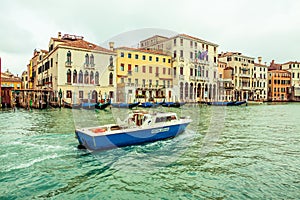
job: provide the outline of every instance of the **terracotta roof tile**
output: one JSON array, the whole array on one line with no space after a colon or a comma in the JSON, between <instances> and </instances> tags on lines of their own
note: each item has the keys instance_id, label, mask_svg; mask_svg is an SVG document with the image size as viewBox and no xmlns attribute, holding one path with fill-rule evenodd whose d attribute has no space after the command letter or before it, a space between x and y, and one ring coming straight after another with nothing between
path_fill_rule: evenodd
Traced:
<instances>
[{"instance_id":1,"label":"terracotta roof tile","mask_svg":"<svg viewBox=\"0 0 300 200\"><path fill-rule=\"evenodd\" d=\"M108 49L104 48L92 43L86 41L82 39L74 39L76 40L65 39L51 38L55 41L62 42L62 44L57 45L59 46L63 46L79 48L83 49L92 50L100 51L110 53L114 53L114 52Z\"/></svg>"}]
</instances>

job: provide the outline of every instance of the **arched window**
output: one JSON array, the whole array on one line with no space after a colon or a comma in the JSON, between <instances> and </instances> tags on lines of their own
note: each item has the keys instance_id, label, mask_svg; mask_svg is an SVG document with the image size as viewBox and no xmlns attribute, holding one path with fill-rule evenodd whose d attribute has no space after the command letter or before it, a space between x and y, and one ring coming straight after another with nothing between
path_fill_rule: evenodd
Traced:
<instances>
[{"instance_id":1,"label":"arched window","mask_svg":"<svg viewBox=\"0 0 300 200\"><path fill-rule=\"evenodd\" d=\"M90 84L95 84L94 78L94 74L92 70L90 73Z\"/></svg>"},{"instance_id":2,"label":"arched window","mask_svg":"<svg viewBox=\"0 0 300 200\"><path fill-rule=\"evenodd\" d=\"M87 53L85 56L85 65L88 66L89 64L89 55Z\"/></svg>"},{"instance_id":3,"label":"arched window","mask_svg":"<svg viewBox=\"0 0 300 200\"><path fill-rule=\"evenodd\" d=\"M71 52L69 50L67 53L67 62L66 60L67 64L71 64Z\"/></svg>"},{"instance_id":4,"label":"arched window","mask_svg":"<svg viewBox=\"0 0 300 200\"><path fill-rule=\"evenodd\" d=\"M77 83L77 71L75 69L73 72L73 83Z\"/></svg>"},{"instance_id":5,"label":"arched window","mask_svg":"<svg viewBox=\"0 0 300 200\"><path fill-rule=\"evenodd\" d=\"M72 70L68 69L67 74L67 83L71 83L71 71Z\"/></svg>"},{"instance_id":6,"label":"arched window","mask_svg":"<svg viewBox=\"0 0 300 200\"><path fill-rule=\"evenodd\" d=\"M99 85L99 73L100 72L96 71L95 76L95 84L98 85Z\"/></svg>"},{"instance_id":7,"label":"arched window","mask_svg":"<svg viewBox=\"0 0 300 200\"><path fill-rule=\"evenodd\" d=\"M188 96L189 84L187 83L185 83L185 93L184 97L187 98L188 98Z\"/></svg>"},{"instance_id":8,"label":"arched window","mask_svg":"<svg viewBox=\"0 0 300 200\"><path fill-rule=\"evenodd\" d=\"M110 73L109 78L109 85L113 85L113 75L114 74Z\"/></svg>"},{"instance_id":9,"label":"arched window","mask_svg":"<svg viewBox=\"0 0 300 200\"><path fill-rule=\"evenodd\" d=\"M90 63L91 67L94 67L95 63L94 65L94 57L92 53L90 56Z\"/></svg>"},{"instance_id":10,"label":"arched window","mask_svg":"<svg viewBox=\"0 0 300 200\"><path fill-rule=\"evenodd\" d=\"M89 84L89 74L87 70L84 75L84 82L85 84Z\"/></svg>"},{"instance_id":11,"label":"arched window","mask_svg":"<svg viewBox=\"0 0 300 200\"><path fill-rule=\"evenodd\" d=\"M190 83L190 98L192 101L193 97L193 83Z\"/></svg>"},{"instance_id":12,"label":"arched window","mask_svg":"<svg viewBox=\"0 0 300 200\"><path fill-rule=\"evenodd\" d=\"M79 83L83 83L83 73L81 69L79 73L79 77L78 81Z\"/></svg>"},{"instance_id":13,"label":"arched window","mask_svg":"<svg viewBox=\"0 0 300 200\"><path fill-rule=\"evenodd\" d=\"M180 86L180 98L182 101L183 97L183 83L181 81Z\"/></svg>"}]
</instances>

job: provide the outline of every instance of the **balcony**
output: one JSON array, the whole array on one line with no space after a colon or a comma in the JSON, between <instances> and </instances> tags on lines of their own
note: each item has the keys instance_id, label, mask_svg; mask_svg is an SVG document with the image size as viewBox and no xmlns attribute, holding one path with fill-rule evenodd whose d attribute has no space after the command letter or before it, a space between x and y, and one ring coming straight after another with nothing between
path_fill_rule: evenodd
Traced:
<instances>
[{"instance_id":1,"label":"balcony","mask_svg":"<svg viewBox=\"0 0 300 200\"><path fill-rule=\"evenodd\" d=\"M245 74L241 73L243 74L239 74L239 77L244 78L251 78L251 75L249 74Z\"/></svg>"},{"instance_id":2,"label":"balcony","mask_svg":"<svg viewBox=\"0 0 300 200\"><path fill-rule=\"evenodd\" d=\"M179 75L179 80L184 80L184 75Z\"/></svg>"},{"instance_id":3,"label":"balcony","mask_svg":"<svg viewBox=\"0 0 300 200\"><path fill-rule=\"evenodd\" d=\"M110 65L108 67L109 72L110 71L114 71L114 66Z\"/></svg>"},{"instance_id":4,"label":"balcony","mask_svg":"<svg viewBox=\"0 0 300 200\"><path fill-rule=\"evenodd\" d=\"M129 70L126 72L128 73L126 74L131 76L132 75L132 71L130 70Z\"/></svg>"},{"instance_id":5,"label":"balcony","mask_svg":"<svg viewBox=\"0 0 300 200\"><path fill-rule=\"evenodd\" d=\"M155 73L155 77L159 77L159 73Z\"/></svg>"},{"instance_id":6,"label":"balcony","mask_svg":"<svg viewBox=\"0 0 300 200\"><path fill-rule=\"evenodd\" d=\"M196 79L196 77L194 76L190 76L189 79L191 81L195 81Z\"/></svg>"},{"instance_id":7,"label":"balcony","mask_svg":"<svg viewBox=\"0 0 300 200\"><path fill-rule=\"evenodd\" d=\"M70 62L66 61L65 63L65 67L71 68L72 66L72 62Z\"/></svg>"},{"instance_id":8,"label":"balcony","mask_svg":"<svg viewBox=\"0 0 300 200\"><path fill-rule=\"evenodd\" d=\"M251 87L249 86L242 86L241 89L244 90L251 90Z\"/></svg>"},{"instance_id":9,"label":"balcony","mask_svg":"<svg viewBox=\"0 0 300 200\"><path fill-rule=\"evenodd\" d=\"M179 57L179 61L184 62L184 58L183 57Z\"/></svg>"}]
</instances>

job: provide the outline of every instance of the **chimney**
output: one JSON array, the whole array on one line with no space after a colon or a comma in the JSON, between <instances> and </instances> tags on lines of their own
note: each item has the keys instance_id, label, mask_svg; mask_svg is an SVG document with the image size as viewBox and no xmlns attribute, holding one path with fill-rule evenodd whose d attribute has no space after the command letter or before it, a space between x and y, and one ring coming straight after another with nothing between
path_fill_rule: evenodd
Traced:
<instances>
[{"instance_id":1,"label":"chimney","mask_svg":"<svg viewBox=\"0 0 300 200\"><path fill-rule=\"evenodd\" d=\"M111 51L114 51L114 42L109 42L109 47Z\"/></svg>"},{"instance_id":2,"label":"chimney","mask_svg":"<svg viewBox=\"0 0 300 200\"><path fill-rule=\"evenodd\" d=\"M262 61L262 57L258 57L258 61L260 65Z\"/></svg>"},{"instance_id":3,"label":"chimney","mask_svg":"<svg viewBox=\"0 0 300 200\"><path fill-rule=\"evenodd\" d=\"M58 39L61 39L61 32L58 32Z\"/></svg>"}]
</instances>

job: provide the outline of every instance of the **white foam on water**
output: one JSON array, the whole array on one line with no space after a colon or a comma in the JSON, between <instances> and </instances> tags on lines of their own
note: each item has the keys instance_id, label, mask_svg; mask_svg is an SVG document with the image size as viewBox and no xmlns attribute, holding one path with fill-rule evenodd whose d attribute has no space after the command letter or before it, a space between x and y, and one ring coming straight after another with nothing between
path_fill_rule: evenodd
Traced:
<instances>
[{"instance_id":1,"label":"white foam on water","mask_svg":"<svg viewBox=\"0 0 300 200\"><path fill-rule=\"evenodd\" d=\"M17 166L13 165L15 166L8 167L8 169L4 171L6 172L9 172L13 170L23 169L28 168L32 166L36 163L38 163L42 162L46 160L53 159L58 157L58 156L55 152L55 154L42 157L37 158L30 161L31 162L21 164Z\"/></svg>"}]
</instances>

